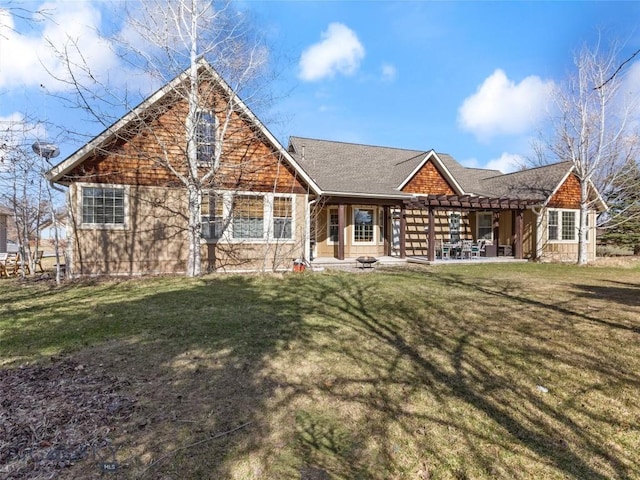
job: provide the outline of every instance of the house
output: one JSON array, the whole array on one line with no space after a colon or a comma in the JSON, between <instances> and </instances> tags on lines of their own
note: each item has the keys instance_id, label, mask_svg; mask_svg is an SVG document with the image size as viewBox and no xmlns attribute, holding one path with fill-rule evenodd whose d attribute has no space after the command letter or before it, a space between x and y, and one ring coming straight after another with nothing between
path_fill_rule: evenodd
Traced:
<instances>
[{"instance_id":1,"label":"house","mask_svg":"<svg viewBox=\"0 0 640 480\"><path fill-rule=\"evenodd\" d=\"M293 258L332 257L343 259L366 255L434 258L437 240L486 239L490 245L485 255L509 254L519 258L574 260L577 250L576 226L579 191L570 165L565 163L503 175L499 171L465 168L447 154L292 137L287 149L279 142L204 59L198 65L208 89L198 112L198 161L207 169L214 149L222 149L214 174L204 186L200 216L202 227L201 249L203 268L210 271L290 269ZM187 79L183 73L48 172L50 180L68 187L69 206L67 269L72 275L125 275L185 272L188 248L188 195L178 177L184 170L187 101L180 93ZM595 210L605 206L592 188L597 207L590 214L590 225L595 225ZM225 142L217 142L220 126L226 117ZM590 258L595 257L595 229L590 236Z\"/></svg>"},{"instance_id":2,"label":"house","mask_svg":"<svg viewBox=\"0 0 640 480\"><path fill-rule=\"evenodd\" d=\"M423 256L433 260L438 242L458 242L463 239L484 240L491 246L487 248L487 255L509 254L519 258L542 260L576 261L578 248L577 232L580 192L579 184L571 163L565 162L533 168L505 175L498 171L464 167L449 155L432 151L418 151L291 137L288 150L321 190L320 201L322 206L315 217L315 255L320 257L351 258L367 255L378 256ZM593 206L589 212L588 259L595 259L595 229L597 213L607 207L592 185L590 191Z\"/></svg>"}]
</instances>

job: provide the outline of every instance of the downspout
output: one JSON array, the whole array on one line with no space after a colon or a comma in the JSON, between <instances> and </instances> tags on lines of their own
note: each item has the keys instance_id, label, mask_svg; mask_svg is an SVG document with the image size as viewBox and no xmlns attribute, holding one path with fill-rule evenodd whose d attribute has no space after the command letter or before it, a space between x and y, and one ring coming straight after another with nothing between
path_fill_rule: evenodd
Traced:
<instances>
[{"instance_id":1,"label":"downspout","mask_svg":"<svg viewBox=\"0 0 640 480\"><path fill-rule=\"evenodd\" d=\"M54 228L54 240L56 263L56 283L59 284L61 280L61 270L59 248L59 240L58 225L55 216L55 210L51 204L52 223ZM65 198L67 205L68 214L70 214L70 208L69 193L55 184L51 179L49 182L50 187L54 190L65 194ZM65 257L69 259L71 258L71 242L67 242L68 251ZM67 261L65 258L65 268L66 270L65 275L70 277L70 265L67 265Z\"/></svg>"},{"instance_id":2,"label":"downspout","mask_svg":"<svg viewBox=\"0 0 640 480\"><path fill-rule=\"evenodd\" d=\"M304 243L304 258L309 261L312 261L311 254L311 247L310 243L311 235L311 210L312 206L316 204L319 199L318 198L307 202L307 206L305 216L305 221L306 225L305 234L306 237Z\"/></svg>"}]
</instances>

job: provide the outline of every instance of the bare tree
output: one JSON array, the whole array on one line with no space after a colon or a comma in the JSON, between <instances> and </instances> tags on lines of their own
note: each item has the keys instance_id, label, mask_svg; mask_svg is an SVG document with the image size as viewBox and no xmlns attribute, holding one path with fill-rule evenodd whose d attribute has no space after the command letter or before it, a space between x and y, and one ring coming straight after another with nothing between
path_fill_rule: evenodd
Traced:
<instances>
[{"instance_id":1,"label":"bare tree","mask_svg":"<svg viewBox=\"0 0 640 480\"><path fill-rule=\"evenodd\" d=\"M44 173L47 169L41 163L31 150L29 142L35 133L36 128L23 121L17 121L5 126L0 137L1 150L0 161L0 199L12 210L20 251L21 273L24 277L26 270L35 272L35 261L41 246L41 226L50 221L51 215L53 198L48 190L48 185L45 181Z\"/></svg>"},{"instance_id":2,"label":"bare tree","mask_svg":"<svg viewBox=\"0 0 640 480\"><path fill-rule=\"evenodd\" d=\"M578 226L579 247L577 264L587 264L587 250L588 212L593 200L592 184L605 196L617 183L617 179L630 159L634 159L638 146L637 137L633 131L632 115L637 106L636 95L628 95L622 89L626 76L618 70L617 49L614 45L609 51L603 52L599 45L592 49L585 47L574 56L575 71L554 91L555 111L551 119L551 134L542 136L541 141L535 148L538 159L542 163L549 161L570 161L573 165L573 171L580 182L580 210Z\"/></svg>"},{"instance_id":3,"label":"bare tree","mask_svg":"<svg viewBox=\"0 0 640 480\"><path fill-rule=\"evenodd\" d=\"M73 86L76 103L113 133L115 137L128 141L142 134L155 145L152 151L141 147L136 156L143 156L165 171L167 184L178 184L187 190L186 218L188 245L187 276L196 276L202 274L201 243L203 232L201 213L203 194L222 187L230 188L229 173L220 160L230 149L239 147L237 131L238 97L241 93L244 104L251 103L251 109L259 108L257 91L267 62L267 50L244 16L235 11L230 2L220 2L212 0L147 0L128 5L126 25L110 42L126 64L145 75L149 83L166 86L170 91L165 93L162 102L153 106L153 110L130 110L130 92L115 88L94 74L82 54L82 47L78 39L69 38L66 45L55 50L67 67L67 78L57 78ZM118 130L118 124L107 111L115 107L120 111L132 111L137 117L125 130ZM170 135L166 129L159 132L155 122L159 114L171 115L176 127ZM243 167L241 158L235 170ZM106 110L99 108L101 101Z\"/></svg>"}]
</instances>

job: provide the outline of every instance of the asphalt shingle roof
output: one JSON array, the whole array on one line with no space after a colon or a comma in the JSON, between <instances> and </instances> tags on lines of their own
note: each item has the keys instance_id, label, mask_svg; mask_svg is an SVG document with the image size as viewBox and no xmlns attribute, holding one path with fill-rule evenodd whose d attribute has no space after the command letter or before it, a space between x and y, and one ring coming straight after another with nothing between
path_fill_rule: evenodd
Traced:
<instances>
[{"instance_id":1,"label":"asphalt shingle roof","mask_svg":"<svg viewBox=\"0 0 640 480\"><path fill-rule=\"evenodd\" d=\"M319 186L325 192L379 196L396 196L403 194L397 189L421 163L430 151L423 151L348 143L297 137L290 137L289 151L298 163ZM566 162L505 174L495 170L464 167L451 156L443 153L437 153L438 158L466 193L489 197L507 197L521 199L535 199L544 200L550 195L570 169L571 164Z\"/></svg>"}]
</instances>

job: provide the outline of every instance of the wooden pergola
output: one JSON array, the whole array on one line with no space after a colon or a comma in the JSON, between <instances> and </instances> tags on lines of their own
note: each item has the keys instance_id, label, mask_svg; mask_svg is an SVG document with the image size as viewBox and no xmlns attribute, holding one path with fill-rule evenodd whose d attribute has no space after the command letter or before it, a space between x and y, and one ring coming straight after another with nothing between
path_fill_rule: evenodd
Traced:
<instances>
[{"instance_id":1,"label":"wooden pergola","mask_svg":"<svg viewBox=\"0 0 640 480\"><path fill-rule=\"evenodd\" d=\"M540 200L477 196L473 195L431 195L415 196L404 201L400 224L401 256L405 257L405 246L406 222L404 213L405 209L418 210L427 210L429 222L428 231L428 261L435 261L435 211L441 209L456 209L472 211L493 211L493 235L495 239L499 239L499 211L511 210L516 212L515 219L513 244L514 248L514 258L523 259L523 223L524 211L540 204Z\"/></svg>"}]
</instances>

